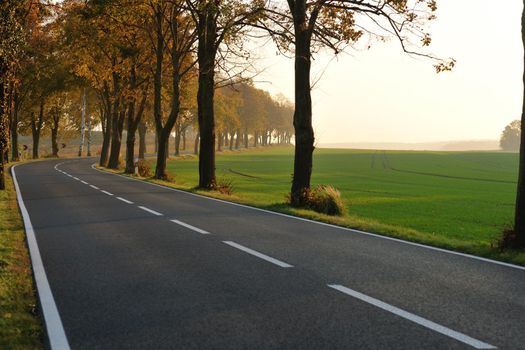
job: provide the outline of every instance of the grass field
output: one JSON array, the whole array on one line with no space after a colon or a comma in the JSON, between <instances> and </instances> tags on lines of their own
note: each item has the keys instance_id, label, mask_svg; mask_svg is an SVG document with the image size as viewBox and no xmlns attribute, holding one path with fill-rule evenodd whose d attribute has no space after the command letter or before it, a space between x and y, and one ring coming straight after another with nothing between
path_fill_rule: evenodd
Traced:
<instances>
[{"instance_id":1,"label":"grass field","mask_svg":"<svg viewBox=\"0 0 525 350\"><path fill-rule=\"evenodd\" d=\"M315 151L314 158L313 184L331 184L340 190L348 209L345 217L333 218L308 211L289 208L284 203L290 186L293 158L293 148L273 148L244 152L220 153L217 158L217 177L233 183L234 194L230 199L235 201L365 230L509 261L525 264L525 253L508 252L502 253L493 247L504 226L512 223L515 196L518 159L516 154L493 152L426 152L319 149ZM175 186L190 189L197 184L197 158L169 160L168 171L174 176Z\"/></svg>"},{"instance_id":2,"label":"grass field","mask_svg":"<svg viewBox=\"0 0 525 350\"><path fill-rule=\"evenodd\" d=\"M42 349L42 330L37 311L35 292L25 240L24 227L17 206L16 195L10 175L6 177L8 187L6 191L0 191L0 349Z\"/></svg>"}]
</instances>

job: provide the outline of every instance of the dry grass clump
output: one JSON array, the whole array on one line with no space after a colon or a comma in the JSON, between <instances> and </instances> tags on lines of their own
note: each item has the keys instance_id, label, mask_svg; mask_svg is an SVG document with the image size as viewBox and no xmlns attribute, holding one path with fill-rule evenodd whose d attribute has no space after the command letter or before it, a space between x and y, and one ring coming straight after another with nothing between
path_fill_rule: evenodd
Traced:
<instances>
[{"instance_id":1,"label":"dry grass clump","mask_svg":"<svg viewBox=\"0 0 525 350\"><path fill-rule=\"evenodd\" d=\"M319 185L305 192L302 196L302 203L300 206L310 209L323 214L334 216L342 216L346 213L346 208L339 191L330 185ZM288 201L291 203L291 195L289 195Z\"/></svg>"},{"instance_id":2,"label":"dry grass clump","mask_svg":"<svg viewBox=\"0 0 525 350\"><path fill-rule=\"evenodd\" d=\"M148 178L153 176L153 174L151 170L152 169L152 165L151 161L144 159L139 159L137 163L137 166L138 176Z\"/></svg>"}]
</instances>

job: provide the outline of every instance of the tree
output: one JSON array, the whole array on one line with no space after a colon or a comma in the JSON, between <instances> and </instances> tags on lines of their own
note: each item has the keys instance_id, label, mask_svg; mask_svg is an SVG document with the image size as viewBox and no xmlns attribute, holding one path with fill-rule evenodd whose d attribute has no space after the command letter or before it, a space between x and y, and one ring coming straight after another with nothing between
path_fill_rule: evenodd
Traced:
<instances>
[{"instance_id":1,"label":"tree","mask_svg":"<svg viewBox=\"0 0 525 350\"><path fill-rule=\"evenodd\" d=\"M0 190L5 190L5 165L8 159L10 128L9 118L10 104L9 88L14 85L14 73L16 66L16 59L22 52L23 40L22 13L24 8L27 4L21 1L2 1L0 4Z\"/></svg>"},{"instance_id":2,"label":"tree","mask_svg":"<svg viewBox=\"0 0 525 350\"><path fill-rule=\"evenodd\" d=\"M516 237L515 246L517 248L525 248L525 133L521 133L521 139L519 161L519 170L516 201L515 212L514 229ZM524 1L524 7L522 15L522 29L521 27L523 44L525 48L525 0ZM525 125L525 90L524 92L524 97L522 106L521 125ZM525 86L525 70L524 68L523 77L524 88ZM524 62L525 64L525 57Z\"/></svg>"},{"instance_id":3,"label":"tree","mask_svg":"<svg viewBox=\"0 0 525 350\"><path fill-rule=\"evenodd\" d=\"M152 41L156 64L153 77L154 85L154 114L156 130L158 141L157 162L154 177L160 179L167 178L166 169L167 150L170 135L179 115L181 108L181 82L190 74L196 62L193 53L194 44L197 36L194 24L187 12L184 0L175 0L171 2L163 1L151 2L151 16L153 20L153 31L155 36ZM164 54L167 49L170 60L171 84L170 88L171 97L168 116L164 120L162 110L162 79Z\"/></svg>"},{"instance_id":4,"label":"tree","mask_svg":"<svg viewBox=\"0 0 525 350\"><path fill-rule=\"evenodd\" d=\"M125 116L122 110L122 93L123 89L121 76L126 75L128 71L122 56L125 45L121 45L118 29L110 13L113 2L66 0L61 4L62 12L59 20L62 28L64 39L64 49L72 67L72 71L88 86L95 90L103 113L100 113L103 141L99 163L104 166L108 165L108 159L113 155L112 166L118 166L118 159L120 151L121 132ZM111 141L115 141L112 146ZM110 145L112 150L110 155Z\"/></svg>"},{"instance_id":5,"label":"tree","mask_svg":"<svg viewBox=\"0 0 525 350\"><path fill-rule=\"evenodd\" d=\"M231 44L238 40L247 24L252 23L261 15L264 8L264 1L260 0L253 1L231 0L186 0L198 31L198 48L197 52L199 69L197 102L198 106L198 119L200 139L199 166L199 182L198 187L204 189L212 189L216 188L215 165L215 116L214 112L215 82L215 76L218 59L217 55L220 51L220 47L227 42Z\"/></svg>"},{"instance_id":6,"label":"tree","mask_svg":"<svg viewBox=\"0 0 525 350\"><path fill-rule=\"evenodd\" d=\"M291 191L291 205L301 207L307 204L313 162L314 134L312 123L311 81L310 76L312 55L323 47L331 50L336 54L345 49L346 45L351 45L367 34L371 37L377 37L382 40L392 36L399 40L403 50L410 54L434 58L409 49L410 39L417 40L425 47L431 43L430 35L423 31L425 22L434 19L437 8L435 0L287 0L287 8L278 5L269 9L267 19L259 26L269 32L274 38L279 48L285 51L292 49L295 57L295 111L294 115L295 147L294 170ZM454 61L445 62L440 60L435 66L437 71L449 70L453 67Z\"/></svg>"},{"instance_id":7,"label":"tree","mask_svg":"<svg viewBox=\"0 0 525 350\"><path fill-rule=\"evenodd\" d=\"M508 125L507 125L502 133L500 140L500 148L505 151L518 151L520 147L521 128L521 124L520 120L514 120Z\"/></svg>"}]
</instances>

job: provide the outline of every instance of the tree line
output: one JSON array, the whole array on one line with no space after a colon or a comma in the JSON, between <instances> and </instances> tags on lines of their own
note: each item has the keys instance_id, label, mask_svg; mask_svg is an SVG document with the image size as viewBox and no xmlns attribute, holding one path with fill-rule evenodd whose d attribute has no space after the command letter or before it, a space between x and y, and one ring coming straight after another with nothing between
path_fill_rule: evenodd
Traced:
<instances>
[{"instance_id":1,"label":"tree line","mask_svg":"<svg viewBox=\"0 0 525 350\"><path fill-rule=\"evenodd\" d=\"M312 125L311 70L312 61L319 51L337 53L356 47L366 47L392 38L397 41L402 52L414 56L421 56L433 61L437 72L451 70L455 60L442 60L428 53L431 37L426 29L429 22L436 18L437 4L435 0L252 0L66 0L58 4L41 0L21 0L16 2L2 2L0 8L2 21L0 71L2 78L0 121L2 133L0 137L1 164L5 164L10 135L17 133L16 111L17 99L27 98L39 106L31 117L31 129L37 135L43 126L43 112L52 105L57 108L69 108L63 99L68 96L89 94L93 96L86 107L97 111L103 136L100 165L117 168L124 129L127 128L125 145L134 145L137 132L148 113L153 116L151 124L157 136L157 155L155 178L166 178L167 143L173 130L182 129L194 115L199 136L199 188L215 189L215 151L226 139L247 142L249 132L254 142L269 143L277 129L277 139L294 143L295 149L290 205L305 207L310 187L315 139ZM295 69L289 78L294 80L295 96L293 103L293 130L275 128L249 119L259 107L264 115L275 116L274 104L262 106L250 105L250 98L261 99L247 94L241 99L232 91L245 91L253 67L249 43L252 37L271 37L277 50L294 58ZM25 64L33 68L36 79L24 80ZM133 159L133 147L128 147L126 153L127 172ZM23 91L27 84L34 85L25 96ZM53 95L55 103L46 98ZM77 89L63 88L76 85Z\"/></svg>"},{"instance_id":2,"label":"tree line","mask_svg":"<svg viewBox=\"0 0 525 350\"><path fill-rule=\"evenodd\" d=\"M337 52L365 37L384 40L388 35L398 38L403 50L411 54L429 56L411 50L409 36L424 46L430 45L430 36L423 31L421 24L433 19L436 8L434 1L416 1L413 5L403 1L291 1L285 2L229 0L110 0L67 0L57 4L28 0L19 3L18 8L29 6L36 10L27 12L41 18L20 20L20 27L34 27L26 35L31 48L43 46L43 55L35 60L48 63L38 69L37 75L43 79L42 85L49 87L49 78L56 86L55 91L63 91L63 84L57 83L68 80L84 89L89 88L97 96L103 139L100 163L111 168L117 168L124 126L128 130L126 144L132 144L141 120L148 106L152 111L154 128L158 139L155 178L166 178L166 147L169 136L179 120L196 110L199 139L199 187L209 189L215 188L215 147L217 138L235 135L241 140L241 128L234 118L220 118L220 114L227 114L235 103L230 92L217 93L220 86L240 84L250 69L250 49L245 45L250 36L265 35L272 38L280 51L295 54L294 144L296 150L291 195L293 205L301 206L310 187L314 141L312 124L310 68L313 55L324 48ZM254 130L253 140L267 143L271 130L261 125ZM63 78L45 71L58 66L65 66ZM41 113L35 114L35 136L42 125ZM449 69L454 63L438 61L437 70ZM278 137L290 141L290 133L286 132ZM221 106L219 99L221 95L229 100ZM132 160L130 147L126 157L128 163ZM50 53L53 45L60 49ZM43 92L39 97L41 102L45 100ZM219 123L226 124L227 133ZM365 24L372 28L365 31Z\"/></svg>"}]
</instances>

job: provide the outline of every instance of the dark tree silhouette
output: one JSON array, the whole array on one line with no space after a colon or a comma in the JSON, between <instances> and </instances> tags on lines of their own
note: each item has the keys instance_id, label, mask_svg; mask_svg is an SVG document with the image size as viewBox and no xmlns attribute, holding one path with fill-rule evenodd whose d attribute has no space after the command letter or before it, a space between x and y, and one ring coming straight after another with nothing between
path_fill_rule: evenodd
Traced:
<instances>
[{"instance_id":1,"label":"dark tree silhouette","mask_svg":"<svg viewBox=\"0 0 525 350\"><path fill-rule=\"evenodd\" d=\"M515 244L517 248L521 248L525 247L525 133L521 133L521 140L519 162L519 170L517 192L515 212L515 220L514 227L516 236L516 240ZM522 15L522 40L525 48L525 6ZM524 92L524 98L522 108L522 113L521 120L522 126L525 121L525 90ZM523 78L523 82L525 86L525 71L524 69ZM524 64L525 62L525 55L524 57ZM525 5L525 0L524 1L524 7Z\"/></svg>"}]
</instances>

